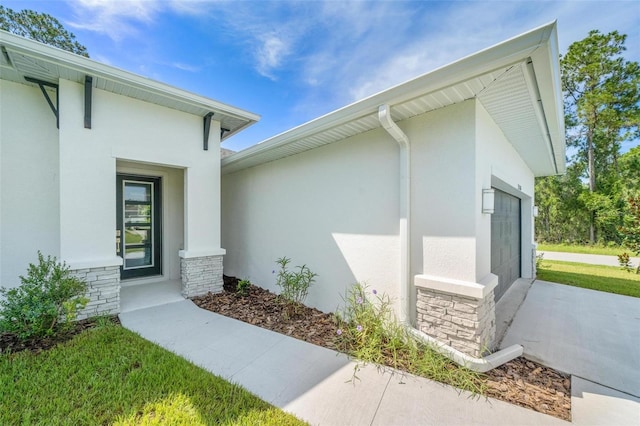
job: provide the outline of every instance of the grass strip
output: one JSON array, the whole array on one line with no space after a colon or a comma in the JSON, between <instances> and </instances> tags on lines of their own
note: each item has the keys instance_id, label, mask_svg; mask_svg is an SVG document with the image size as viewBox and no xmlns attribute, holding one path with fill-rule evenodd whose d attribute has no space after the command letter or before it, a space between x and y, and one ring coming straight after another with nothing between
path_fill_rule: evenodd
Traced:
<instances>
[{"instance_id":1,"label":"grass strip","mask_svg":"<svg viewBox=\"0 0 640 426\"><path fill-rule=\"evenodd\" d=\"M568 253L591 254L595 254L616 256L625 252L630 254L629 249L619 246L611 247L607 246L591 245L561 244L555 244L539 243L537 247L538 251L564 252Z\"/></svg>"},{"instance_id":2,"label":"grass strip","mask_svg":"<svg viewBox=\"0 0 640 426\"><path fill-rule=\"evenodd\" d=\"M122 425L207 425L211 424L234 425L264 424L269 425L300 425L305 423L261 400L239 386L230 383L147 341L119 326L108 324L81 333L73 339L50 350L37 354L26 352L0 355L0 424L95 425L111 424Z\"/></svg>"},{"instance_id":3,"label":"grass strip","mask_svg":"<svg viewBox=\"0 0 640 426\"><path fill-rule=\"evenodd\" d=\"M538 269L537 274L537 278L541 280L611 293L635 297L640 297L640 274L636 274L632 272L627 272L618 267L559 261L544 260Z\"/></svg>"}]
</instances>

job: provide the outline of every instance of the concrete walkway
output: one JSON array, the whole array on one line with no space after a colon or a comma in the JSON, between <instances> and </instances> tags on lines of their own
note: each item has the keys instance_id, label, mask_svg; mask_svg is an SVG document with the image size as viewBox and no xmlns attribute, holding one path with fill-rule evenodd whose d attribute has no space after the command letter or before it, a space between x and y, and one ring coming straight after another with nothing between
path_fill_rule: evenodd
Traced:
<instances>
[{"instance_id":1,"label":"concrete walkway","mask_svg":"<svg viewBox=\"0 0 640 426\"><path fill-rule=\"evenodd\" d=\"M617 256L573 253L557 252L545 251L538 251L537 254L543 254L543 260L551 260L572 262L611 266L619 266L619 262ZM640 258L636 257L631 257L630 260L632 265L636 267L640 261Z\"/></svg>"},{"instance_id":2,"label":"concrete walkway","mask_svg":"<svg viewBox=\"0 0 640 426\"><path fill-rule=\"evenodd\" d=\"M572 407L574 424L593 424L640 425L640 299L535 280L515 317L502 342L501 347L517 344L523 345L525 356L561 371L572 374Z\"/></svg>"},{"instance_id":3,"label":"concrete walkway","mask_svg":"<svg viewBox=\"0 0 640 426\"><path fill-rule=\"evenodd\" d=\"M352 381L355 364L339 353L200 309L189 300L119 314L123 326L227 380L238 383L264 400L291 413L313 425L567 425L564 421L494 399L472 398L469 394L426 379L397 373L379 371L373 366L367 366L357 372L358 380Z\"/></svg>"}]
</instances>

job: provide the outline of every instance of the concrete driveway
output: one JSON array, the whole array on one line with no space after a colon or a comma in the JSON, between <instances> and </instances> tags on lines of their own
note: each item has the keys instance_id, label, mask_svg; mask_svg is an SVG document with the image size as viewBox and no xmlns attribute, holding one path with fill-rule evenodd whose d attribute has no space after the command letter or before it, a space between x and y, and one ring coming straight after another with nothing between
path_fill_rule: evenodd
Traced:
<instances>
[{"instance_id":1,"label":"concrete driveway","mask_svg":"<svg viewBox=\"0 0 640 426\"><path fill-rule=\"evenodd\" d=\"M503 348L513 344L523 344L525 356L549 366L572 375L572 404L581 404L594 413L589 424L600 424L597 420L598 411L602 421L608 424L640 424L640 299L535 280L501 343ZM611 418L614 414L620 417Z\"/></svg>"}]
</instances>

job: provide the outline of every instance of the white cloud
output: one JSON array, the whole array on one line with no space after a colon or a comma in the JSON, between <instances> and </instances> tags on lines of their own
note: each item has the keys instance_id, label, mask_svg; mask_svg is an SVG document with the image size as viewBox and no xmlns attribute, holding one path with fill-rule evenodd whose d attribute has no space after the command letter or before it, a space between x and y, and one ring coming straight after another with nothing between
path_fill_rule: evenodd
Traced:
<instances>
[{"instance_id":1,"label":"white cloud","mask_svg":"<svg viewBox=\"0 0 640 426\"><path fill-rule=\"evenodd\" d=\"M261 40L256 48L255 57L257 63L256 68L260 74L275 80L273 73L274 70L280 67L283 61L290 52L290 46L287 41L275 34L274 33L261 35Z\"/></svg>"},{"instance_id":2,"label":"white cloud","mask_svg":"<svg viewBox=\"0 0 640 426\"><path fill-rule=\"evenodd\" d=\"M175 63L171 63L171 66L178 69L185 71L192 72L198 72L202 69L201 67L183 63L177 62L173 62Z\"/></svg>"},{"instance_id":3,"label":"white cloud","mask_svg":"<svg viewBox=\"0 0 640 426\"><path fill-rule=\"evenodd\" d=\"M73 28L92 31L108 35L111 39L118 41L124 38L138 33L137 27L139 23L150 24L155 16L163 7L162 3L157 0L78 0L71 3L76 15L76 19L68 23Z\"/></svg>"}]
</instances>

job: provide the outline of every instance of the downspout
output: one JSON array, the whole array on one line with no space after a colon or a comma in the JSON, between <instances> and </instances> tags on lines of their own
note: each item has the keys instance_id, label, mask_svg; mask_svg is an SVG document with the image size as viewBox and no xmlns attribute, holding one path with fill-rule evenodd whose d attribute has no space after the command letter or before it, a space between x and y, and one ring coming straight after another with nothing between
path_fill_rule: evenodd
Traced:
<instances>
[{"instance_id":1,"label":"downspout","mask_svg":"<svg viewBox=\"0 0 640 426\"><path fill-rule=\"evenodd\" d=\"M411 335L429 345L435 350L460 365L478 372L485 372L497 367L523 354L523 347L519 345L514 345L482 358L476 358L459 351L416 329L411 325L410 306L411 300L409 292L411 285L410 252L410 241L411 183L410 142L407 136L392 119L389 105L384 104L379 106L378 113L378 118L382 126L398 144L400 148L400 257L401 261L400 282L400 321Z\"/></svg>"},{"instance_id":2,"label":"downspout","mask_svg":"<svg viewBox=\"0 0 640 426\"><path fill-rule=\"evenodd\" d=\"M407 326L411 326L410 303L410 297L409 290L411 286L410 253L410 229L411 223L410 219L411 205L410 178L410 142L408 137L397 125L392 119L389 105L385 104L379 106L378 113L378 118L382 126L398 144L400 148L400 186L399 190L400 202L400 231L399 229L400 242L400 322Z\"/></svg>"}]
</instances>

